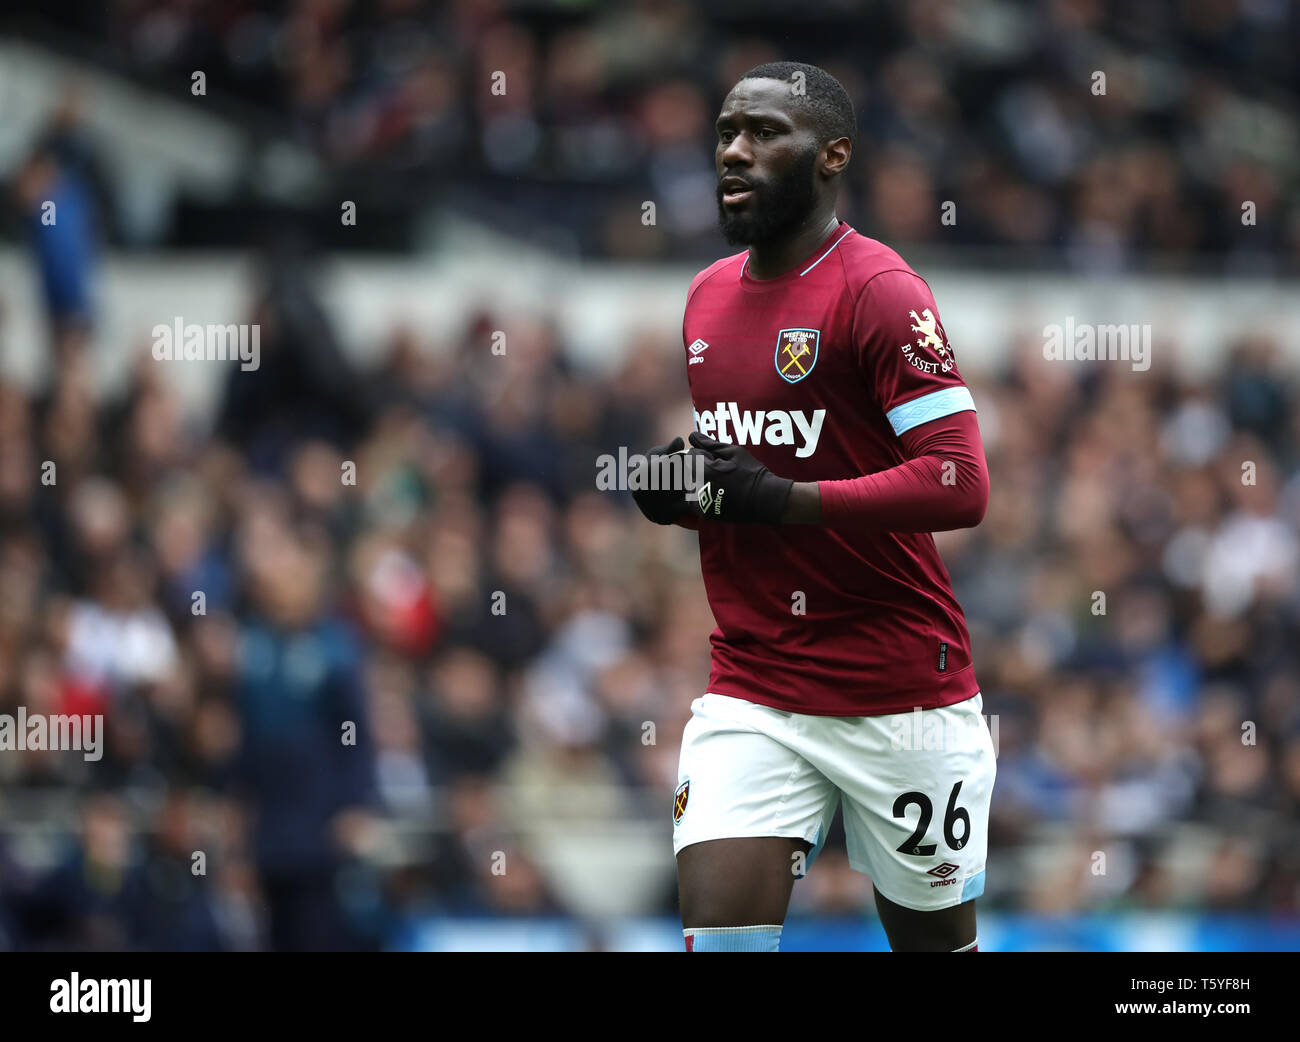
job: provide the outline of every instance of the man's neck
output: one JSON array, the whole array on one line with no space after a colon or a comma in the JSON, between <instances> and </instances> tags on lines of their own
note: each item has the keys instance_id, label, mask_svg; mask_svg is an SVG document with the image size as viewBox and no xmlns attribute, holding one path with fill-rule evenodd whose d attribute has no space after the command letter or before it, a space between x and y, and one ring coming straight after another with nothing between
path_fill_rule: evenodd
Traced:
<instances>
[{"instance_id":1,"label":"man's neck","mask_svg":"<svg viewBox=\"0 0 1300 1042\"><path fill-rule=\"evenodd\" d=\"M807 257L833 230L840 221L832 209L829 213L821 212L813 215L790 236L776 242L752 245L749 250L748 273L752 278L760 280L775 278L787 272Z\"/></svg>"}]
</instances>

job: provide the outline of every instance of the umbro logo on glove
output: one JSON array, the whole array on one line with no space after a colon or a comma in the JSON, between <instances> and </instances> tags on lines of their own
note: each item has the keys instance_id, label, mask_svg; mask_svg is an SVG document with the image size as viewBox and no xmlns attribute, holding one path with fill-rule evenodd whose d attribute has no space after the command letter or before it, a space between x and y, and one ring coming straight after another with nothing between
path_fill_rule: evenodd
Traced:
<instances>
[{"instance_id":1,"label":"umbro logo on glove","mask_svg":"<svg viewBox=\"0 0 1300 1042\"><path fill-rule=\"evenodd\" d=\"M699 488L696 497L702 517L717 517L721 514L724 489L720 489L715 497L713 493L710 482L706 482Z\"/></svg>"},{"instance_id":2,"label":"umbro logo on glove","mask_svg":"<svg viewBox=\"0 0 1300 1042\"><path fill-rule=\"evenodd\" d=\"M794 481L778 477L741 446L719 442L696 431L689 435L690 444L703 458L703 479L691 504L698 516L705 519L741 523L780 524Z\"/></svg>"}]
</instances>

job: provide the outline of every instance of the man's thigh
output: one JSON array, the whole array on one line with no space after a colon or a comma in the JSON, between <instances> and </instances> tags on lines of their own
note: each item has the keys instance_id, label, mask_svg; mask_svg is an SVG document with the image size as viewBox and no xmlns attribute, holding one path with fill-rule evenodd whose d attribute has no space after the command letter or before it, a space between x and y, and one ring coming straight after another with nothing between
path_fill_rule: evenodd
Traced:
<instances>
[{"instance_id":1,"label":"man's thigh","mask_svg":"<svg viewBox=\"0 0 1300 1042\"><path fill-rule=\"evenodd\" d=\"M919 911L894 904L876 889L875 903L892 952L953 952L972 949L977 939L975 899L940 909Z\"/></svg>"},{"instance_id":2,"label":"man's thigh","mask_svg":"<svg viewBox=\"0 0 1300 1042\"><path fill-rule=\"evenodd\" d=\"M792 866L808 853L811 845L803 840L785 837L752 837L704 841L684 848L677 857L681 918L686 929L783 924L796 876Z\"/></svg>"}]
</instances>

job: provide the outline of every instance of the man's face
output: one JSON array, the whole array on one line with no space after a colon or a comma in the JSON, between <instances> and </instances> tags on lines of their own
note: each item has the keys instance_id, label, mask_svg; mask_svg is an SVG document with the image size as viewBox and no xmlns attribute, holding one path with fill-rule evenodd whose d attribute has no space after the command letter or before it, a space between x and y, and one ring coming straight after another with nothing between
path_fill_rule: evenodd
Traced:
<instances>
[{"instance_id":1,"label":"man's face","mask_svg":"<svg viewBox=\"0 0 1300 1042\"><path fill-rule=\"evenodd\" d=\"M817 202L816 175L819 144L801 108L791 100L792 83L769 79L752 79L739 82L724 102L716 125L718 134L715 162L719 178L717 190L720 229L729 245L752 245L770 242L793 230L807 218Z\"/></svg>"}]
</instances>

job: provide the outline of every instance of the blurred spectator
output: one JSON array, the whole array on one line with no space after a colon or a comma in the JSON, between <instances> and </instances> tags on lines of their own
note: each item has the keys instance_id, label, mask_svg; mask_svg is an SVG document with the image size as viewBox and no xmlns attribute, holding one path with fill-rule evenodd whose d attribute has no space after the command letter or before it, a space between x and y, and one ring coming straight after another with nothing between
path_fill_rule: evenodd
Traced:
<instances>
[{"instance_id":1,"label":"blurred spectator","mask_svg":"<svg viewBox=\"0 0 1300 1042\"><path fill-rule=\"evenodd\" d=\"M68 90L57 105L47 127L12 181L13 200L25 224L38 269L51 336L50 344L56 358L85 349L97 311L94 298L101 233L100 210L103 185L93 147L80 128L81 98L76 91Z\"/></svg>"},{"instance_id":2,"label":"blurred spectator","mask_svg":"<svg viewBox=\"0 0 1300 1042\"><path fill-rule=\"evenodd\" d=\"M316 533L291 531L273 517L254 513L241 536L243 563L248 575L251 612L242 629L235 686L240 707L242 741L234 777L235 790L246 798L254 819L251 846L268 903L271 944L276 950L337 950L359 944L345 918L337 888L339 872L346 859L363 852L375 788L373 739L363 690L361 648L345 626L328 617L326 590L329 548Z\"/></svg>"}]
</instances>

